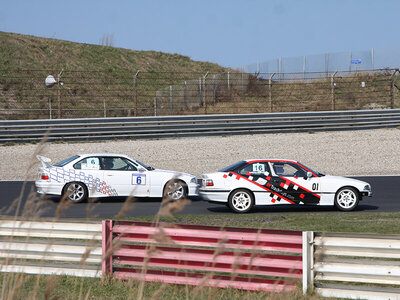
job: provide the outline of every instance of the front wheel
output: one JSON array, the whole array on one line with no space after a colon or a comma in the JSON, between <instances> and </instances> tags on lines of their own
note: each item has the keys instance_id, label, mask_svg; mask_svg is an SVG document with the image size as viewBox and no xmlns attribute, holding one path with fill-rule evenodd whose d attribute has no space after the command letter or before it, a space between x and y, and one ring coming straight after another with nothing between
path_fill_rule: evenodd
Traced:
<instances>
[{"instance_id":1,"label":"front wheel","mask_svg":"<svg viewBox=\"0 0 400 300\"><path fill-rule=\"evenodd\" d=\"M236 213L245 213L251 210L252 207L254 203L254 198L252 193L247 190L243 189L238 189L231 193L228 200L228 204L231 209Z\"/></svg>"},{"instance_id":2,"label":"front wheel","mask_svg":"<svg viewBox=\"0 0 400 300\"><path fill-rule=\"evenodd\" d=\"M342 188L336 193L335 198L335 205L339 210L344 211L351 211L355 209L359 202L360 198L359 194L357 190L351 187L346 187Z\"/></svg>"},{"instance_id":3,"label":"front wheel","mask_svg":"<svg viewBox=\"0 0 400 300\"><path fill-rule=\"evenodd\" d=\"M87 189L85 185L83 183L77 182L73 182L68 184L65 188L64 197L73 202L78 203L83 201L87 199L88 195Z\"/></svg>"},{"instance_id":4,"label":"front wheel","mask_svg":"<svg viewBox=\"0 0 400 300\"><path fill-rule=\"evenodd\" d=\"M185 183L179 180L171 180L165 185L163 196L165 199L175 201L183 199L187 197L187 188Z\"/></svg>"}]
</instances>

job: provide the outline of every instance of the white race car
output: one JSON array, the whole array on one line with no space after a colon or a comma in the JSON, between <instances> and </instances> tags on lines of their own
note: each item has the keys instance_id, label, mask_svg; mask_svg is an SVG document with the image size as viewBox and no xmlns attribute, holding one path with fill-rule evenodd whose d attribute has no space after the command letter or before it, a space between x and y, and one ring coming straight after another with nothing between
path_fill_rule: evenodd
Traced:
<instances>
[{"instance_id":1,"label":"white race car","mask_svg":"<svg viewBox=\"0 0 400 300\"><path fill-rule=\"evenodd\" d=\"M50 166L50 159L42 156L37 156L43 165L39 169L39 179L35 183L38 193L53 195L65 195L70 200L74 202L80 202L90 197L130 196L141 197L167 197L173 200L178 200L190 196L197 196L199 186L195 176L188 174L165 170L155 169L144 164L125 155L117 154L100 153L98 154L86 154L76 155Z\"/></svg>"},{"instance_id":2,"label":"white race car","mask_svg":"<svg viewBox=\"0 0 400 300\"><path fill-rule=\"evenodd\" d=\"M344 177L324 175L312 170L296 161L290 160L262 159L253 159L238 162L217 172L202 175L202 182L199 193L202 198L211 202L226 203L234 212L241 213L248 212L255 205L297 204L313 205L335 205L339 210L346 211L354 210L363 196L372 196L371 187L367 182Z\"/></svg>"}]
</instances>

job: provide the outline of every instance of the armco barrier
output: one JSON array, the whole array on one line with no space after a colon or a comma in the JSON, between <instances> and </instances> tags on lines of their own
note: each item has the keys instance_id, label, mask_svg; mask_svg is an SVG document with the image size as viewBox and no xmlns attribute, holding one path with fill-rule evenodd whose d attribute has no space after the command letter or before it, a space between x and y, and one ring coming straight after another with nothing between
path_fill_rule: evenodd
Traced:
<instances>
[{"instance_id":1,"label":"armco barrier","mask_svg":"<svg viewBox=\"0 0 400 300\"><path fill-rule=\"evenodd\" d=\"M165 224L156 227L150 223L111 221L78 223L70 221L46 221L38 222L11 220L0 220L0 272L13 272L33 274L49 274L97 277L108 274L124 279L136 279L169 283L229 287L252 290L280 291L293 289L302 278L303 292L310 286L321 296L360 299L400 299L400 235L330 233L290 231L202 226Z\"/></svg>"},{"instance_id":2,"label":"armco barrier","mask_svg":"<svg viewBox=\"0 0 400 300\"><path fill-rule=\"evenodd\" d=\"M101 252L101 224L97 223L84 223L52 221L40 222L5 220L0 220L0 272L16 272L32 274L46 274L69 275L84 277L101 277L101 273L100 268L102 259Z\"/></svg>"},{"instance_id":3,"label":"armco barrier","mask_svg":"<svg viewBox=\"0 0 400 300\"><path fill-rule=\"evenodd\" d=\"M103 274L113 274L114 277L122 279L136 279L169 283L223 287L230 287L248 290L287 291L294 289L302 278L302 233L297 231L270 230L186 225L163 225L155 227L154 224L138 222L116 222L109 220L103 220L103 258L102 270Z\"/></svg>"},{"instance_id":4,"label":"armco barrier","mask_svg":"<svg viewBox=\"0 0 400 300\"><path fill-rule=\"evenodd\" d=\"M80 119L36 120L18 120L0 121L0 144L10 142L24 142L41 141L46 135L48 141L72 141L118 139L140 139L230 135L315 131L349 130L372 129L390 127L396 127L400 125L400 109L383 109L376 110L336 111L314 112L272 113L217 115L195 115L151 117L102 118Z\"/></svg>"},{"instance_id":5,"label":"armco barrier","mask_svg":"<svg viewBox=\"0 0 400 300\"><path fill-rule=\"evenodd\" d=\"M394 235L359 234L337 233L325 233L315 232L312 245L312 252L314 257L313 268L309 268L311 271L311 283L319 294L325 297L339 297L357 299L400 299L400 235ZM336 285L331 283L336 281Z\"/></svg>"}]
</instances>

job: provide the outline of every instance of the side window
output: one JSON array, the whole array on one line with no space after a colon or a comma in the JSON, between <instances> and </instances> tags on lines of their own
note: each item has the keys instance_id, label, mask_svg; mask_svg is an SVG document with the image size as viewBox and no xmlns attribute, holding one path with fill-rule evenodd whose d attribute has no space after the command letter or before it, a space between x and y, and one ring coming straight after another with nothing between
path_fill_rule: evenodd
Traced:
<instances>
[{"instance_id":1,"label":"side window","mask_svg":"<svg viewBox=\"0 0 400 300\"><path fill-rule=\"evenodd\" d=\"M274 172L277 176L296 177L305 177L307 172L300 166L296 164L292 163L280 162L271 162Z\"/></svg>"},{"instance_id":2,"label":"side window","mask_svg":"<svg viewBox=\"0 0 400 300\"><path fill-rule=\"evenodd\" d=\"M127 159L118 157L103 157L101 158L102 168L104 170L108 170L127 171L137 171L137 169L135 165Z\"/></svg>"},{"instance_id":3,"label":"side window","mask_svg":"<svg viewBox=\"0 0 400 300\"><path fill-rule=\"evenodd\" d=\"M74 167L75 169L88 170L100 170L100 161L98 157L90 157L83 159L75 164L74 163Z\"/></svg>"},{"instance_id":4,"label":"side window","mask_svg":"<svg viewBox=\"0 0 400 300\"><path fill-rule=\"evenodd\" d=\"M258 174L262 174L267 175L271 172L269 172L269 167L267 162L255 162L247 164L243 167L243 168L239 170L239 174L244 175L248 174L249 173L254 175Z\"/></svg>"}]
</instances>

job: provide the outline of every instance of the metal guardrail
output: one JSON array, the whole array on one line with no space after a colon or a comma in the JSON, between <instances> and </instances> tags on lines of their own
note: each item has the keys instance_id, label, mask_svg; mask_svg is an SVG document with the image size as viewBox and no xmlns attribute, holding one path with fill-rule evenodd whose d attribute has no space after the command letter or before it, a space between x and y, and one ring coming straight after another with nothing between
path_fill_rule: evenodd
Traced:
<instances>
[{"instance_id":1,"label":"metal guardrail","mask_svg":"<svg viewBox=\"0 0 400 300\"><path fill-rule=\"evenodd\" d=\"M302 279L302 232L298 231L271 230L193 225L166 224L156 227L151 223L103 220L103 254L110 254L103 260L102 269L102 274L109 274L118 279L135 279L147 281L202 286L210 286L224 288L228 287L249 290L260 290L280 292L294 290L297 284L297 279Z\"/></svg>"},{"instance_id":2,"label":"metal guardrail","mask_svg":"<svg viewBox=\"0 0 400 300\"><path fill-rule=\"evenodd\" d=\"M100 277L108 272L121 279L133 278L149 281L162 281L168 283L198 284L205 285L204 279L210 280L207 285L247 289L280 291L295 288L289 281L303 278L303 292L310 286L323 297L333 297L361 299L400 299L400 235L365 234L351 233L302 232L243 228L222 228L209 226L187 225L172 225L161 227L154 227L151 223L103 220L103 222L81 223L62 221L33 222L29 221L0 220L0 272L13 272L33 274L51 274L87 277ZM202 277L208 273L223 272L224 276ZM184 272L165 271L164 269L183 269ZM241 282L243 275L251 276ZM191 276L188 271L198 271ZM233 273L233 280L228 274Z\"/></svg>"},{"instance_id":3,"label":"metal guardrail","mask_svg":"<svg viewBox=\"0 0 400 300\"><path fill-rule=\"evenodd\" d=\"M400 126L400 109L385 109L383 110L370 110L311 112L240 114L224 115L196 115L149 117L100 118L80 119L36 120L22 120L0 121L0 143L15 142L36 142L42 140L45 135L49 141L73 141L119 139L141 139L187 137L192 136L207 136L272 133L311 131L350 130L369 129Z\"/></svg>"},{"instance_id":4,"label":"metal guardrail","mask_svg":"<svg viewBox=\"0 0 400 300\"><path fill-rule=\"evenodd\" d=\"M309 285L313 285L316 291L324 297L338 297L358 299L400 299L400 235L358 234L309 232L309 250L310 256L308 269L310 273L309 276Z\"/></svg>"},{"instance_id":5,"label":"metal guardrail","mask_svg":"<svg viewBox=\"0 0 400 300\"><path fill-rule=\"evenodd\" d=\"M0 272L18 272L30 274L46 274L69 275L83 277L101 277L102 247L101 249L102 228L100 223L47 222L40 222L0 220L0 259L1 261Z\"/></svg>"}]
</instances>

